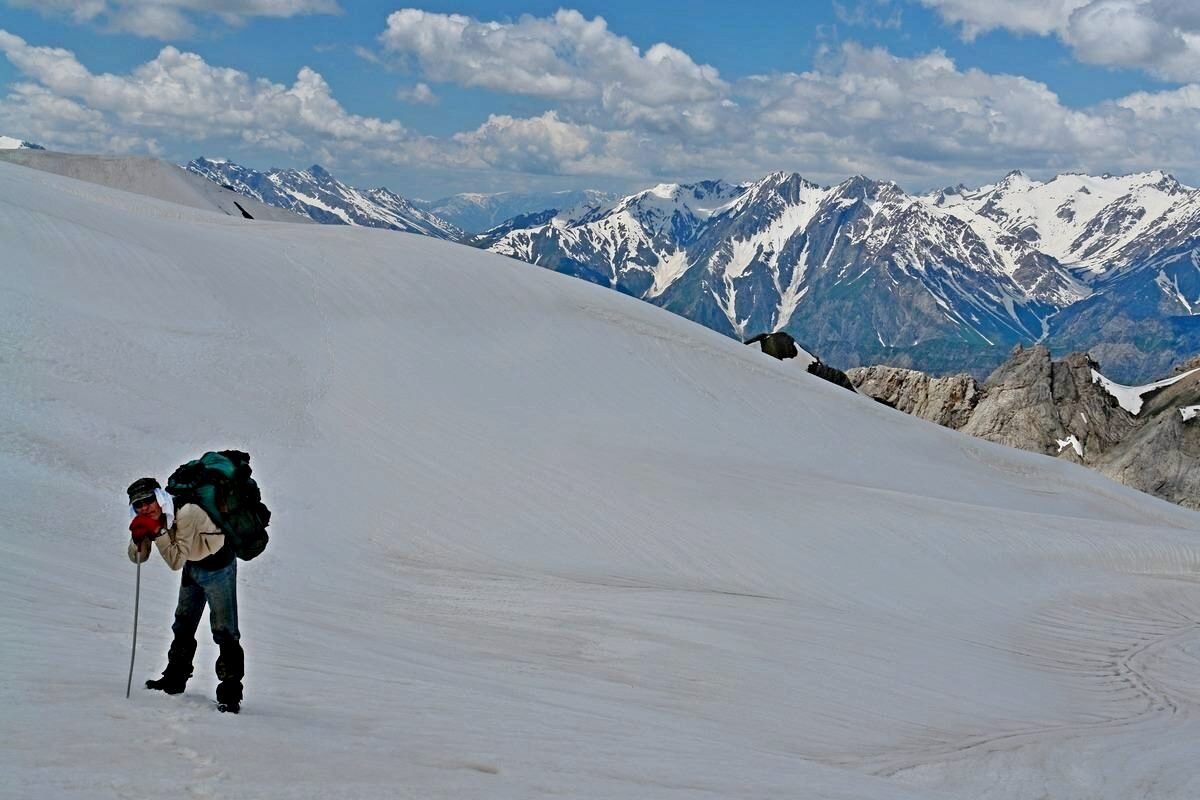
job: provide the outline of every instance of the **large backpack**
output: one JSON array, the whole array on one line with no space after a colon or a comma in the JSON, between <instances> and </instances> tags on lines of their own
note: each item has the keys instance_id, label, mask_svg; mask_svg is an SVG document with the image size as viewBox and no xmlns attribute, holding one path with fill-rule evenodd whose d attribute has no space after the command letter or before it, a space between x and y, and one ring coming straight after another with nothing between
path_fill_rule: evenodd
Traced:
<instances>
[{"instance_id":1,"label":"large backpack","mask_svg":"<svg viewBox=\"0 0 1200 800\"><path fill-rule=\"evenodd\" d=\"M172 473L167 482L166 491L173 496L177 508L187 502L197 504L203 509L231 543L238 558L248 561L259 555L266 547L268 540L266 528L270 520L271 512L262 502L258 485L251 476L250 458L247 453L235 450L209 451L201 457L183 464Z\"/></svg>"}]
</instances>

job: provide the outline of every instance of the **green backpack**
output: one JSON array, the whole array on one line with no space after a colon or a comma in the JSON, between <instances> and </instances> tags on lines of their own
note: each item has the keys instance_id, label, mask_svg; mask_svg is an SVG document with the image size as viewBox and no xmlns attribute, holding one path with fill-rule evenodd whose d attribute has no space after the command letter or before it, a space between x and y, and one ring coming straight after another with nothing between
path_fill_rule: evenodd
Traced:
<instances>
[{"instance_id":1,"label":"green backpack","mask_svg":"<svg viewBox=\"0 0 1200 800\"><path fill-rule=\"evenodd\" d=\"M173 498L177 508L187 503L195 503L203 509L231 543L238 558L247 561L257 557L265 548L269 538L266 530L272 513L262 502L258 485L251 475L250 458L247 453L235 450L209 451L199 458L183 464L172 473L167 482L166 490Z\"/></svg>"}]
</instances>

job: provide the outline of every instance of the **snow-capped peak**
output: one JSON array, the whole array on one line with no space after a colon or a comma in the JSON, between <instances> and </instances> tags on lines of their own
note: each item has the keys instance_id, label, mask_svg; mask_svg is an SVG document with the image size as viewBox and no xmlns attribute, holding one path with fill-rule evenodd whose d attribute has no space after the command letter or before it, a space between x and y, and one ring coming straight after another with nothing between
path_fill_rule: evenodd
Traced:
<instances>
[{"instance_id":1,"label":"snow-capped peak","mask_svg":"<svg viewBox=\"0 0 1200 800\"><path fill-rule=\"evenodd\" d=\"M677 183L661 183L650 189L645 193L664 199L673 199L679 191L680 187Z\"/></svg>"},{"instance_id":2,"label":"snow-capped peak","mask_svg":"<svg viewBox=\"0 0 1200 800\"><path fill-rule=\"evenodd\" d=\"M0 135L0 150L23 149L30 149L41 150L46 149L39 145L11 137Z\"/></svg>"},{"instance_id":3,"label":"snow-capped peak","mask_svg":"<svg viewBox=\"0 0 1200 800\"><path fill-rule=\"evenodd\" d=\"M997 230L1054 258L1065 265L1086 267L1097 272L1103 272L1120 250L1143 234L1189 191L1170 175L1160 170L1119 176L1065 173L1045 182L1032 180L1019 171L1012 171L998 183L956 194L945 191L925 196L924 201L946 208L970 223L984 218L996 226Z\"/></svg>"}]
</instances>

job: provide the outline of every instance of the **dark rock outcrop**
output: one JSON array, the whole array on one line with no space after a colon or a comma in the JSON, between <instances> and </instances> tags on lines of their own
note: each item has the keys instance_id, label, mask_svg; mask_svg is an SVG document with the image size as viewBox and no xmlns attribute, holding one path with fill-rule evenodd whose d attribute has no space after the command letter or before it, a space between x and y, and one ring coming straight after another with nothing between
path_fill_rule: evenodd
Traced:
<instances>
[{"instance_id":1,"label":"dark rock outcrop","mask_svg":"<svg viewBox=\"0 0 1200 800\"><path fill-rule=\"evenodd\" d=\"M853 384L845 372L834 367L827 365L817 359L808 365L807 372L848 390L852 392L857 392Z\"/></svg>"},{"instance_id":2,"label":"dark rock outcrop","mask_svg":"<svg viewBox=\"0 0 1200 800\"><path fill-rule=\"evenodd\" d=\"M807 372L844 388L852 392L857 392L853 384L845 372L825 364L818 358L799 346L791 335L784 331L778 331L769 333L759 334L746 341L747 345L758 344L763 352L781 360L797 358L803 352Z\"/></svg>"},{"instance_id":3,"label":"dark rock outcrop","mask_svg":"<svg viewBox=\"0 0 1200 800\"><path fill-rule=\"evenodd\" d=\"M748 345L757 343L763 352L780 360L798 357L799 351L795 340L790 334L781 331L769 333L759 334L744 342Z\"/></svg>"}]
</instances>

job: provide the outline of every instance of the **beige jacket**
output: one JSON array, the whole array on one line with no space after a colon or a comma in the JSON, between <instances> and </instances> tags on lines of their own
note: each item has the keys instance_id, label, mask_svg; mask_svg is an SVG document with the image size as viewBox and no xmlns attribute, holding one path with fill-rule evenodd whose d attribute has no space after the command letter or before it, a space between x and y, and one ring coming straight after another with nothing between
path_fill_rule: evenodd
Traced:
<instances>
[{"instance_id":1,"label":"beige jacket","mask_svg":"<svg viewBox=\"0 0 1200 800\"><path fill-rule=\"evenodd\" d=\"M168 529L166 533L157 537L154 541L162 557L172 570L180 570L187 561L198 561L216 553L224 545L225 536L199 505L187 504L176 510L174 526ZM144 562L150 557L150 541L143 540L140 547L131 540L128 549L128 556L133 563Z\"/></svg>"}]
</instances>

